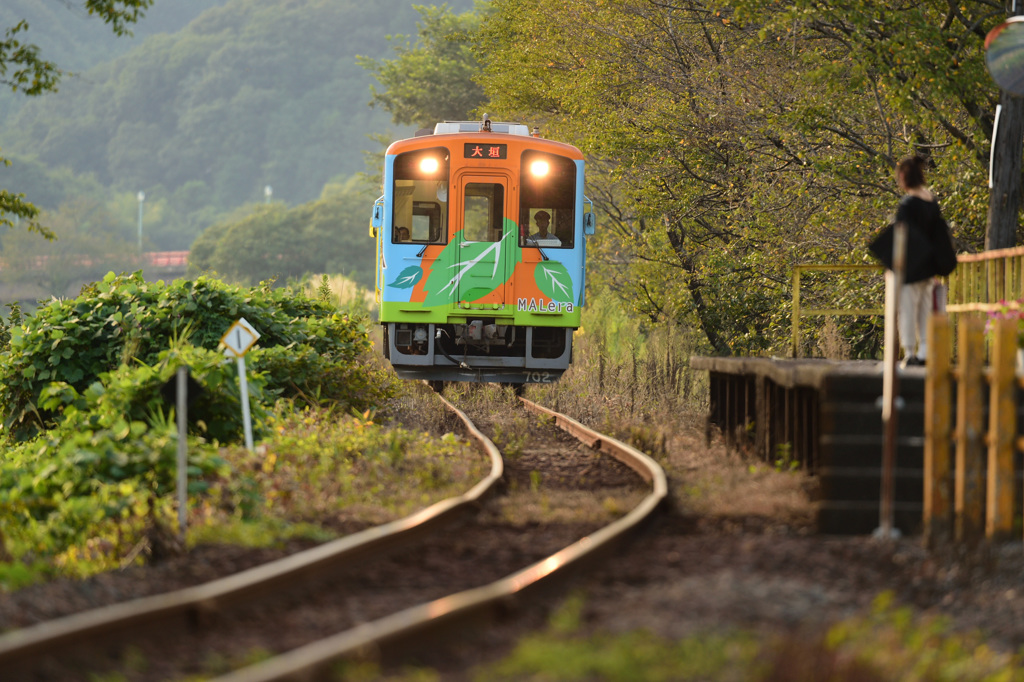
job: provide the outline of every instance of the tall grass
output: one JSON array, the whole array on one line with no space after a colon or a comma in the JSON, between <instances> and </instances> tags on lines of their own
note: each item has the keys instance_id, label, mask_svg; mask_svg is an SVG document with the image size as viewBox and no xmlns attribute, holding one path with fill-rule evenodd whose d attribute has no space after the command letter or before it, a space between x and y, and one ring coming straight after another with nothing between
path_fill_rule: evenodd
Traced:
<instances>
[{"instance_id":1,"label":"tall grass","mask_svg":"<svg viewBox=\"0 0 1024 682\"><path fill-rule=\"evenodd\" d=\"M340 311L353 316L372 317L376 310L376 305L373 291L365 288L343 275L334 275L320 274L310 276L304 283L304 293L311 298L323 300L338 307Z\"/></svg>"},{"instance_id":2,"label":"tall grass","mask_svg":"<svg viewBox=\"0 0 1024 682\"><path fill-rule=\"evenodd\" d=\"M573 364L558 383L529 385L529 396L609 433L625 437L639 447L655 454L665 451L665 442L679 429L696 426L702 419L707 405L707 382L702 373L690 370L690 358L698 348L693 332L668 323L650 324L630 316L620 301L611 292L602 292L593 297L584 311L581 326L574 336Z\"/></svg>"}]
</instances>

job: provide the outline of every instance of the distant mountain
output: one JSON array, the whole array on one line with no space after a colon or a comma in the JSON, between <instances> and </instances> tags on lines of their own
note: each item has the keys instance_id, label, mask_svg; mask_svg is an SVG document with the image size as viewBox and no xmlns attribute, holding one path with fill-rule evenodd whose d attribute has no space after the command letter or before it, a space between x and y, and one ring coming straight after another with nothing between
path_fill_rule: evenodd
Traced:
<instances>
[{"instance_id":1,"label":"distant mountain","mask_svg":"<svg viewBox=\"0 0 1024 682\"><path fill-rule=\"evenodd\" d=\"M0 7L0 34L24 19L29 25L28 29L18 34L19 41L39 46L41 56L69 74L80 73L100 63L112 60L141 44L145 38L153 34L177 32L207 9L222 6L228 0L160 0L145 13L145 17L131 29L133 35L119 37L97 17L91 16L80 6L83 2L55 2L51 0L4 0ZM3 87L0 91L0 127L9 116L17 112L29 99L20 94Z\"/></svg>"},{"instance_id":2,"label":"distant mountain","mask_svg":"<svg viewBox=\"0 0 1024 682\"><path fill-rule=\"evenodd\" d=\"M355 55L378 57L391 55L386 34L415 34L417 15L407 0L228 0L221 6L214 0L158 0L148 17L139 24L131 50L111 61L101 62L63 83L59 93L25 100L0 128L0 149L6 154L33 158L48 168L67 167L77 174L90 174L102 185L118 191L145 190L147 197L170 197L225 208L263 199L264 186L273 187L273 199L295 204L317 199L328 179L364 169L362 150L377 148L365 135L390 129L388 113L367 107L372 77L355 63ZM0 22L11 16L46 22L45 10L62 19L50 32L55 40L85 26L110 32L101 22L75 17L62 3L25 0L5 0ZM83 56L69 42L67 67L98 61L101 47L82 39ZM31 188L21 189L17 165L0 176L0 186L31 195ZM211 6L174 34L154 32L183 22L202 5ZM65 66L58 50L46 56ZM184 214L190 207L175 208Z\"/></svg>"},{"instance_id":3,"label":"distant mountain","mask_svg":"<svg viewBox=\"0 0 1024 682\"><path fill-rule=\"evenodd\" d=\"M133 37L117 37L106 23L94 16L90 17L83 8L83 2L56 2L52 0L4 0L0 8L0 32L22 20L26 20L30 26L26 32L19 34L19 39L38 46L43 56L65 70L81 72L103 61L109 61L139 45L146 37L158 33L173 33L180 30L206 10L224 5L228 0L159 0L145 12L145 17L131 29Z\"/></svg>"}]
</instances>

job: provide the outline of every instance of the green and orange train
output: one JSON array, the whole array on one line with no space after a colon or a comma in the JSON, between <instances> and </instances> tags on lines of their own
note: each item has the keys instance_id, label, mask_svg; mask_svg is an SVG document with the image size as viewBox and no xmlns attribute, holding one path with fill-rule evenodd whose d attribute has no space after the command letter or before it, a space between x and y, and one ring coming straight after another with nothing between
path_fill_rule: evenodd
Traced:
<instances>
[{"instance_id":1,"label":"green and orange train","mask_svg":"<svg viewBox=\"0 0 1024 682\"><path fill-rule=\"evenodd\" d=\"M573 331L578 328L585 298L586 236L595 233L593 206L584 194L584 158L576 147L539 137L525 125L493 122L486 117L480 122L444 122L413 137L393 143L386 151L383 194L373 206L370 234L377 239L376 294L384 337L384 354L401 377L435 382L466 381L518 384L557 380L571 363Z\"/></svg>"}]
</instances>

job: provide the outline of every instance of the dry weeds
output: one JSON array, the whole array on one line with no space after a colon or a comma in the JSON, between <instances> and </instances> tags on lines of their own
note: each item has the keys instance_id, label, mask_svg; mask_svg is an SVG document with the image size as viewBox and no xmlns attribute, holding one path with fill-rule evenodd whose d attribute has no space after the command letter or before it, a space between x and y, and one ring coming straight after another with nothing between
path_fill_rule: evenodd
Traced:
<instances>
[{"instance_id":1,"label":"dry weeds","mask_svg":"<svg viewBox=\"0 0 1024 682\"><path fill-rule=\"evenodd\" d=\"M689 349L657 337L640 352L633 346L630 354L615 361L606 346L592 335L583 335L576 346L574 363L558 384L528 386L526 396L567 414L600 431L613 435L654 457L666 470L675 503L684 514L732 518L756 517L771 518L803 528L812 522L815 513L813 482L800 471L778 470L771 464L740 451L729 451L720 436L707 426L708 393L706 373L689 369Z\"/></svg>"},{"instance_id":2,"label":"dry weeds","mask_svg":"<svg viewBox=\"0 0 1024 682\"><path fill-rule=\"evenodd\" d=\"M705 437L690 430L679 434L669 442L667 459L663 462L673 484L677 504L687 513L719 517L760 517L781 520L795 526L803 526L812 523L814 514L812 481L800 471L779 471L769 464L727 448L718 437L709 444L705 442Z\"/></svg>"}]
</instances>

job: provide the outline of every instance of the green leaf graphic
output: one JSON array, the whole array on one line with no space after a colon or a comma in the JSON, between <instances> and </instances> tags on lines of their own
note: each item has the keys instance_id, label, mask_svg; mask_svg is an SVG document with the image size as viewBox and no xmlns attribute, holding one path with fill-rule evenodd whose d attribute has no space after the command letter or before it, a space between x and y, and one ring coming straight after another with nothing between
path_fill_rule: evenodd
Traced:
<instances>
[{"instance_id":1,"label":"green leaf graphic","mask_svg":"<svg viewBox=\"0 0 1024 682\"><path fill-rule=\"evenodd\" d=\"M422 268L418 266L409 266L402 270L396 278L387 286L399 289L406 289L414 287L418 281L422 278L423 272Z\"/></svg>"},{"instance_id":2,"label":"green leaf graphic","mask_svg":"<svg viewBox=\"0 0 1024 682\"><path fill-rule=\"evenodd\" d=\"M561 263L554 261L546 261L536 265L534 273L535 281L539 289L553 301L564 302L573 302L573 281L566 267Z\"/></svg>"},{"instance_id":3,"label":"green leaf graphic","mask_svg":"<svg viewBox=\"0 0 1024 682\"><path fill-rule=\"evenodd\" d=\"M487 295L508 281L516 264L521 261L522 255L517 240L517 223L505 218L502 240L495 242L464 242L463 232L459 231L434 262L424 288L426 293L424 306L444 305L460 300L474 301ZM507 268L508 258L507 249L513 249L512 268Z\"/></svg>"}]
</instances>

